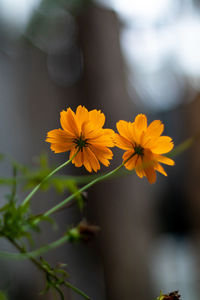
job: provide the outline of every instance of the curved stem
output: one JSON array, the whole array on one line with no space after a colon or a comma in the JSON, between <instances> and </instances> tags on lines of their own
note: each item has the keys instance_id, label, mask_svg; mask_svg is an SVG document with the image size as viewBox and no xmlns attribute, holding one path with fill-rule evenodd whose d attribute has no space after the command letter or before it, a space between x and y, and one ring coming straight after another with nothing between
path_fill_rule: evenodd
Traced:
<instances>
[{"instance_id":1,"label":"curved stem","mask_svg":"<svg viewBox=\"0 0 200 300\"><path fill-rule=\"evenodd\" d=\"M80 189L75 193L71 195L65 199L63 201L52 208L42 215L46 217L50 215L58 210L66 204L73 199L79 194L86 190L90 187L99 182L104 180L108 177L114 174L124 166L127 162L129 160L135 155L136 155L136 152L134 152L131 156L120 165L113 170L97 178L90 182ZM36 220L36 223L40 222L38 221L40 220Z\"/></svg>"},{"instance_id":2,"label":"curved stem","mask_svg":"<svg viewBox=\"0 0 200 300\"><path fill-rule=\"evenodd\" d=\"M43 246L35 250L28 252L20 253L16 253L4 252L0 251L0 257L3 257L15 259L25 259L40 256L40 255L45 253L51 250L60 246L69 240L69 237L70 236L66 235L61 238L53 242Z\"/></svg>"},{"instance_id":3,"label":"curved stem","mask_svg":"<svg viewBox=\"0 0 200 300\"><path fill-rule=\"evenodd\" d=\"M53 242L43 246L43 247L40 248L32 251L31 252L27 252L26 255L29 256L35 257L40 255L44 253L60 246L69 240L69 236L67 235L66 235L61 238Z\"/></svg>"},{"instance_id":4,"label":"curved stem","mask_svg":"<svg viewBox=\"0 0 200 300\"><path fill-rule=\"evenodd\" d=\"M61 300L64 300L64 296L60 289L59 288L55 286L56 287L54 287L59 294L61 298Z\"/></svg>"},{"instance_id":5,"label":"curved stem","mask_svg":"<svg viewBox=\"0 0 200 300\"><path fill-rule=\"evenodd\" d=\"M61 169L66 166L74 159L77 154L78 154L79 150L73 155L73 157L56 168L51 172L44 178L43 179L27 196L22 203L22 205L25 205L32 197L38 190L42 185L43 184L52 176Z\"/></svg>"},{"instance_id":6,"label":"curved stem","mask_svg":"<svg viewBox=\"0 0 200 300\"><path fill-rule=\"evenodd\" d=\"M76 287L72 285L72 284L67 281L63 282L63 284L69 288L73 289L72 290L86 299L90 300L89 296L88 296L83 292Z\"/></svg>"},{"instance_id":7,"label":"curved stem","mask_svg":"<svg viewBox=\"0 0 200 300\"><path fill-rule=\"evenodd\" d=\"M42 271L46 274L53 277L54 278L58 281L60 281L60 277L59 279L55 274L53 274L47 270L49 269L44 268L42 264L43 263L41 263L33 257L30 256L29 258L34 265L37 266L38 269ZM88 300L90 300L89 296L88 296L83 292L73 285L67 281L63 280L60 284L64 285L70 288L75 292L83 297ZM12 238L6 237L15 247L20 253L25 254L26 254L26 251L19 245L18 245L16 241L11 239Z\"/></svg>"}]
</instances>

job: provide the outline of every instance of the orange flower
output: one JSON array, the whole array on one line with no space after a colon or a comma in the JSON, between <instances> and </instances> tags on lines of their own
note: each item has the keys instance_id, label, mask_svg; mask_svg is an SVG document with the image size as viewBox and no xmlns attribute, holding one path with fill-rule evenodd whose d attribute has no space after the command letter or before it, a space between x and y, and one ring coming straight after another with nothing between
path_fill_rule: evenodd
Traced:
<instances>
[{"instance_id":1,"label":"orange flower","mask_svg":"<svg viewBox=\"0 0 200 300\"><path fill-rule=\"evenodd\" d=\"M56 153L70 151L70 160L78 150L78 154L73 158L72 163L74 163L76 167L81 167L83 164L86 168L90 173L93 169L96 173L100 168L99 160L103 165L108 166L109 164L109 160L112 159L113 155L112 151L107 147L113 147L114 145L113 139L114 135L114 131L110 129L103 129L105 121L105 115L100 111L95 110L89 111L83 106L77 106L76 113L74 113L69 107L66 112L63 110L60 114L60 122L63 129L56 129L48 132L46 141L51 143L51 149Z\"/></svg>"},{"instance_id":2,"label":"orange flower","mask_svg":"<svg viewBox=\"0 0 200 300\"><path fill-rule=\"evenodd\" d=\"M117 123L117 129L119 133L115 135L116 146L126 151L123 156L123 160L127 169L132 171L134 168L137 174L141 179L145 175L150 183L154 183L156 180L156 171L161 173L166 176L167 176L166 172L160 164L163 163L169 165L174 165L174 161L168 157L161 155L171 151L174 145L171 138L167 136L161 136L164 129L164 125L158 120L153 121L148 127L147 124L147 119L144 114L140 114L136 116L134 123L128 122L121 120Z\"/></svg>"}]
</instances>

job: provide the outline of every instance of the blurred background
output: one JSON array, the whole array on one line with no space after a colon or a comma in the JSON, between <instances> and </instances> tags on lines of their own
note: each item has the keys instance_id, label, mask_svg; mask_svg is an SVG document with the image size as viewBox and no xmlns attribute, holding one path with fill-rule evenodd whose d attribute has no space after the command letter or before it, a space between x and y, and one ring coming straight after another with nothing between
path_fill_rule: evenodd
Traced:
<instances>
[{"instance_id":1,"label":"blurred background","mask_svg":"<svg viewBox=\"0 0 200 300\"><path fill-rule=\"evenodd\" d=\"M165 133L174 139L175 145L200 131L200 1L190 0L60 0L0 0L0 133L1 141L0 152L9 154L20 163L34 165L35 157L46 151L52 164L60 163L67 159L68 153L54 155L45 141L47 131L60 127L59 120L60 111L70 106L74 110L79 104L84 105L89 109L101 109L106 115L106 126L115 129L115 124L119 119L133 121L137 113L145 113L150 121L160 119L165 123ZM161 290L165 293L178 289L185 300L198 300L200 291L200 158L199 153L200 145L198 141L193 147L176 158L176 165L172 168L166 167L168 178L159 175L156 184L150 185L146 179L141 180L135 174L99 184L88 191L87 202L84 214L88 221L102 228L96 239L87 245L67 245L44 256L53 264L60 262L67 263L67 269L70 275L70 281L82 289L94 300L127 300L131 299L144 300L156 299ZM28 262L0 260L0 289L6 291L9 300L38 299L54 299L52 293L42 296L37 295L44 285L43 276ZM60 225L60 230L52 231L51 225L44 225L42 234L37 239L38 244L53 241L72 224L76 225L82 217L75 206L68 210L61 212L55 216ZM36 212L42 211L64 198L51 191L33 198L33 207ZM6 161L0 164L1 175L10 176L12 172L10 165ZM115 157L111 164L112 169L121 161L122 151L114 150ZM65 170L66 174L86 174L83 169L75 169L73 165ZM80 300L80 296L65 290L66 299ZM6 242L1 241L1 250L14 250ZM7 190L1 188L0 196L3 197Z\"/></svg>"}]
</instances>

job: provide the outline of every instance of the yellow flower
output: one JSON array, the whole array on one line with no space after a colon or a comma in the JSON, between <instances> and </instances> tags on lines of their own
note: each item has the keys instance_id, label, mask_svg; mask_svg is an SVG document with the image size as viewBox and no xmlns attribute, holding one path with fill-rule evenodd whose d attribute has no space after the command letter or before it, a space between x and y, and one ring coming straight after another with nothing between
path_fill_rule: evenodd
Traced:
<instances>
[{"instance_id":1,"label":"yellow flower","mask_svg":"<svg viewBox=\"0 0 200 300\"><path fill-rule=\"evenodd\" d=\"M140 114L136 116L134 123L128 122L121 120L117 123L117 129L119 133L115 135L116 146L126 151L123 156L123 160L127 169L132 171L134 168L137 174L141 179L145 175L150 183L154 183L156 180L156 171L161 173L166 176L167 176L166 172L160 164L163 163L169 165L174 165L174 161L168 157L161 155L171 151L174 145L171 138L167 136L161 136L164 129L164 125L158 120L153 121L148 127L147 124L147 119L144 114ZM129 160L126 162L127 158Z\"/></svg>"},{"instance_id":2,"label":"yellow flower","mask_svg":"<svg viewBox=\"0 0 200 300\"><path fill-rule=\"evenodd\" d=\"M109 160L112 159L113 155L112 151L107 147L113 147L114 145L113 139L114 135L114 131L110 129L103 129L105 121L105 115L100 111L95 110L89 111L83 106L77 106L76 113L74 113L69 107L66 112L63 110L60 114L60 122L63 129L56 129L48 132L46 141L51 143L51 149L56 153L70 151L70 160L78 150L78 154L73 158L72 163L74 163L76 167L81 167L83 164L90 173L93 169L96 173L100 168L99 162L106 166L110 165L109 164Z\"/></svg>"}]
</instances>

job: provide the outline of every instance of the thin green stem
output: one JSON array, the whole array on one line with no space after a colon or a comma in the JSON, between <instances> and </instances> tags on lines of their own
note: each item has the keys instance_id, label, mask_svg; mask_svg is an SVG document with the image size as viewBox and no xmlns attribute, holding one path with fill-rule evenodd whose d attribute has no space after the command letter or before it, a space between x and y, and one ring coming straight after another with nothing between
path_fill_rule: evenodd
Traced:
<instances>
[{"instance_id":1,"label":"thin green stem","mask_svg":"<svg viewBox=\"0 0 200 300\"><path fill-rule=\"evenodd\" d=\"M32 197L45 182L57 172L61 169L66 166L74 159L77 154L78 154L79 150L74 154L74 156L73 157L56 168L45 177L43 179L27 196L22 203L22 205L25 205Z\"/></svg>"},{"instance_id":2,"label":"thin green stem","mask_svg":"<svg viewBox=\"0 0 200 300\"><path fill-rule=\"evenodd\" d=\"M35 257L39 256L43 254L60 246L69 240L69 236L67 235L66 235L61 238L53 242L43 246L37 249L30 252L19 253L15 253L5 252L0 251L0 257L5 257L15 259L25 259L33 257Z\"/></svg>"},{"instance_id":3,"label":"thin green stem","mask_svg":"<svg viewBox=\"0 0 200 300\"><path fill-rule=\"evenodd\" d=\"M93 180L80 189L75 193L71 195L65 199L63 201L52 208L45 213L43 215L46 217L50 215L58 210L66 204L73 199L79 194L86 190L95 184L99 182L104 180L113 175L124 166L127 162L129 160L135 155L136 155L136 152L134 152L130 157L117 167L113 170ZM40 222L38 221L40 220L36 220L36 223Z\"/></svg>"},{"instance_id":4,"label":"thin green stem","mask_svg":"<svg viewBox=\"0 0 200 300\"><path fill-rule=\"evenodd\" d=\"M89 296L88 296L83 292L73 285L67 281L63 280L61 283L59 276L58 278L55 274L53 274L44 267L43 267L42 263L37 260L33 257L29 257L29 258L34 265L37 266L38 269L42 271L49 276L53 277L56 280L61 284L66 286L70 288L75 292L83 297L88 300L90 300ZM26 254L26 251L19 245L18 245L16 241L11 239L12 238L6 237L15 247L20 253L25 254Z\"/></svg>"},{"instance_id":5,"label":"thin green stem","mask_svg":"<svg viewBox=\"0 0 200 300\"><path fill-rule=\"evenodd\" d=\"M70 288L75 292L83 297L88 300L90 300L90 297L89 297L83 292L76 287L72 285L72 284L67 281L66 280L63 284L69 288Z\"/></svg>"},{"instance_id":6,"label":"thin green stem","mask_svg":"<svg viewBox=\"0 0 200 300\"><path fill-rule=\"evenodd\" d=\"M69 240L69 236L67 235L66 235L61 238L40 248L33 251L27 253L28 257L29 256L35 257L40 255L51 250L60 246Z\"/></svg>"},{"instance_id":7,"label":"thin green stem","mask_svg":"<svg viewBox=\"0 0 200 300\"><path fill-rule=\"evenodd\" d=\"M64 300L64 296L61 290L56 286L54 286L55 289L59 294L61 298L61 300Z\"/></svg>"}]
</instances>

